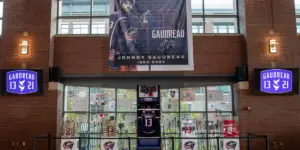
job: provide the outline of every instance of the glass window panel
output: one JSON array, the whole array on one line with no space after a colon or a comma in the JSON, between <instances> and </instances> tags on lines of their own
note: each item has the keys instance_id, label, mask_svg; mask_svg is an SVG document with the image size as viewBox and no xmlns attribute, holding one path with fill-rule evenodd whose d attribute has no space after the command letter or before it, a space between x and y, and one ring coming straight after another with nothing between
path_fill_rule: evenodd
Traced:
<instances>
[{"instance_id":1,"label":"glass window panel","mask_svg":"<svg viewBox=\"0 0 300 150\"><path fill-rule=\"evenodd\" d=\"M300 33L300 18L296 18L296 27L297 33Z\"/></svg>"},{"instance_id":2,"label":"glass window panel","mask_svg":"<svg viewBox=\"0 0 300 150\"><path fill-rule=\"evenodd\" d=\"M117 123L118 133L119 135L124 134L136 134L137 114L135 113L118 113Z\"/></svg>"},{"instance_id":3,"label":"glass window panel","mask_svg":"<svg viewBox=\"0 0 300 150\"><path fill-rule=\"evenodd\" d=\"M118 148L120 148L115 150L129 150L128 141L128 139L118 139ZM137 140L135 139L131 139L130 142L131 145L130 146L131 150L136 150ZM136 138L136 134L119 134L119 137L126 138L130 137L135 138ZM97 149L92 149L95 150L99 150ZM103 150L105 150L104 148Z\"/></svg>"},{"instance_id":4,"label":"glass window panel","mask_svg":"<svg viewBox=\"0 0 300 150\"><path fill-rule=\"evenodd\" d=\"M203 87L198 87L194 88L184 88L180 89L180 103L181 111L206 111L206 103L205 98L206 100L205 92L205 88Z\"/></svg>"},{"instance_id":5,"label":"glass window panel","mask_svg":"<svg viewBox=\"0 0 300 150\"><path fill-rule=\"evenodd\" d=\"M193 26L192 33L198 33L198 28L196 27L195 29Z\"/></svg>"},{"instance_id":6,"label":"glass window panel","mask_svg":"<svg viewBox=\"0 0 300 150\"><path fill-rule=\"evenodd\" d=\"M206 149L207 145L207 140L203 139L196 139L197 138L205 138L206 136L206 113L181 113L180 116L180 130L181 134L180 134L182 138L191 138L195 137L195 139L184 139L181 140L181 145L184 145L186 142L191 141L195 142L197 147L193 147L196 149ZM183 148L184 147L180 148L183 149Z\"/></svg>"},{"instance_id":7,"label":"glass window panel","mask_svg":"<svg viewBox=\"0 0 300 150\"><path fill-rule=\"evenodd\" d=\"M229 26L228 33L236 33L235 28L234 30L234 26Z\"/></svg>"},{"instance_id":8,"label":"glass window panel","mask_svg":"<svg viewBox=\"0 0 300 150\"><path fill-rule=\"evenodd\" d=\"M81 25L81 29L80 34L88 34L88 25Z\"/></svg>"},{"instance_id":9,"label":"glass window panel","mask_svg":"<svg viewBox=\"0 0 300 150\"><path fill-rule=\"evenodd\" d=\"M68 24L64 25L62 23L61 28L61 34L68 34L69 32L69 25Z\"/></svg>"},{"instance_id":10,"label":"glass window panel","mask_svg":"<svg viewBox=\"0 0 300 150\"><path fill-rule=\"evenodd\" d=\"M295 8L296 14L300 14L300 0L294 0L295 4Z\"/></svg>"},{"instance_id":11,"label":"glass window panel","mask_svg":"<svg viewBox=\"0 0 300 150\"><path fill-rule=\"evenodd\" d=\"M192 33L203 33L203 18L192 18Z\"/></svg>"},{"instance_id":12,"label":"glass window panel","mask_svg":"<svg viewBox=\"0 0 300 150\"><path fill-rule=\"evenodd\" d=\"M196 136L198 137L203 134L206 133L206 113L181 113L180 116L180 128L181 136L184 137L188 136L191 137ZM189 127L190 127L191 125L192 129L186 128Z\"/></svg>"},{"instance_id":13,"label":"glass window panel","mask_svg":"<svg viewBox=\"0 0 300 150\"><path fill-rule=\"evenodd\" d=\"M137 105L136 102L137 96L136 89L117 89L117 100L118 98L117 107L117 111L120 112L136 112L137 108L136 110Z\"/></svg>"},{"instance_id":14,"label":"glass window panel","mask_svg":"<svg viewBox=\"0 0 300 150\"><path fill-rule=\"evenodd\" d=\"M65 137L81 137L88 133L88 116L87 114L71 113L65 113L64 116L63 127L62 136Z\"/></svg>"},{"instance_id":15,"label":"glass window panel","mask_svg":"<svg viewBox=\"0 0 300 150\"><path fill-rule=\"evenodd\" d=\"M89 16L91 11L91 0L60 0L59 3L59 16Z\"/></svg>"},{"instance_id":16,"label":"glass window panel","mask_svg":"<svg viewBox=\"0 0 300 150\"><path fill-rule=\"evenodd\" d=\"M91 113L90 116L90 137L105 138L115 138L117 137L117 133L116 118L114 113L103 113L105 114L99 113ZM96 150L97 149L101 149L104 147L102 147L105 142L107 142L108 139L90 139L90 145L89 143L90 149Z\"/></svg>"},{"instance_id":17,"label":"glass window panel","mask_svg":"<svg viewBox=\"0 0 300 150\"><path fill-rule=\"evenodd\" d=\"M210 15L217 14L215 15L225 14L223 15L230 14L236 14L236 0L204 0L204 2L205 14Z\"/></svg>"},{"instance_id":18,"label":"glass window panel","mask_svg":"<svg viewBox=\"0 0 300 150\"><path fill-rule=\"evenodd\" d=\"M180 123L179 117L179 113L162 113L161 125L162 130L161 131L162 135L167 134L175 134L179 135L180 132L179 127L179 121Z\"/></svg>"},{"instance_id":19,"label":"glass window panel","mask_svg":"<svg viewBox=\"0 0 300 150\"><path fill-rule=\"evenodd\" d=\"M110 12L109 7L110 7L109 2L109 0L93 0L93 13L91 13L95 16L109 16Z\"/></svg>"},{"instance_id":20,"label":"glass window panel","mask_svg":"<svg viewBox=\"0 0 300 150\"><path fill-rule=\"evenodd\" d=\"M66 86L65 91L65 111L88 111L89 91L89 88L87 87L80 87L70 86Z\"/></svg>"},{"instance_id":21,"label":"glass window panel","mask_svg":"<svg viewBox=\"0 0 300 150\"><path fill-rule=\"evenodd\" d=\"M203 25L201 24L197 25L193 25L192 28L192 33L195 34L199 33L203 33Z\"/></svg>"},{"instance_id":22,"label":"glass window panel","mask_svg":"<svg viewBox=\"0 0 300 150\"><path fill-rule=\"evenodd\" d=\"M214 33L218 33L218 27L216 26L214 26Z\"/></svg>"},{"instance_id":23,"label":"glass window panel","mask_svg":"<svg viewBox=\"0 0 300 150\"><path fill-rule=\"evenodd\" d=\"M232 95L231 86L227 85L225 86L208 86L207 89L207 105L208 111L232 111Z\"/></svg>"},{"instance_id":24,"label":"glass window panel","mask_svg":"<svg viewBox=\"0 0 300 150\"><path fill-rule=\"evenodd\" d=\"M88 34L89 32L89 19L59 19L59 24L58 34ZM68 33L66 33L67 31L66 27L68 26Z\"/></svg>"},{"instance_id":25,"label":"glass window panel","mask_svg":"<svg viewBox=\"0 0 300 150\"><path fill-rule=\"evenodd\" d=\"M102 136L116 136L117 132L116 121L115 114L113 113L91 113L90 116L90 133L100 134ZM108 130L108 128L111 126L113 126L112 130Z\"/></svg>"},{"instance_id":26,"label":"glass window panel","mask_svg":"<svg viewBox=\"0 0 300 150\"><path fill-rule=\"evenodd\" d=\"M88 23L86 22L74 22L73 25L73 34L88 34L88 30L89 26L88 28Z\"/></svg>"},{"instance_id":27,"label":"glass window panel","mask_svg":"<svg viewBox=\"0 0 300 150\"><path fill-rule=\"evenodd\" d=\"M192 12L192 14L202 14L203 12L203 5L202 0L191 0Z\"/></svg>"},{"instance_id":28,"label":"glass window panel","mask_svg":"<svg viewBox=\"0 0 300 150\"><path fill-rule=\"evenodd\" d=\"M218 33L228 33L228 31L226 27L225 28L219 27L219 29Z\"/></svg>"},{"instance_id":29,"label":"glass window panel","mask_svg":"<svg viewBox=\"0 0 300 150\"><path fill-rule=\"evenodd\" d=\"M205 33L237 33L237 19L235 18L205 18Z\"/></svg>"},{"instance_id":30,"label":"glass window panel","mask_svg":"<svg viewBox=\"0 0 300 150\"><path fill-rule=\"evenodd\" d=\"M115 110L115 89L113 88L91 88L90 91L90 111L93 112L114 112Z\"/></svg>"},{"instance_id":31,"label":"glass window panel","mask_svg":"<svg viewBox=\"0 0 300 150\"><path fill-rule=\"evenodd\" d=\"M162 150L172 150L172 139L162 139ZM174 150L181 150L180 146L181 140L179 139L174 139ZM172 137L176 138L180 136L177 134L176 134L167 133L162 136L166 138L172 138Z\"/></svg>"},{"instance_id":32,"label":"glass window panel","mask_svg":"<svg viewBox=\"0 0 300 150\"><path fill-rule=\"evenodd\" d=\"M109 32L109 19L107 18L102 18L100 19L92 19L92 34L108 34Z\"/></svg>"},{"instance_id":33,"label":"glass window panel","mask_svg":"<svg viewBox=\"0 0 300 150\"><path fill-rule=\"evenodd\" d=\"M162 111L166 112L167 111L179 111L179 90L177 89L161 89L161 100L162 98L161 103Z\"/></svg>"},{"instance_id":34,"label":"glass window panel","mask_svg":"<svg viewBox=\"0 0 300 150\"><path fill-rule=\"evenodd\" d=\"M3 2L0 2L0 18L4 17L3 16Z\"/></svg>"},{"instance_id":35,"label":"glass window panel","mask_svg":"<svg viewBox=\"0 0 300 150\"><path fill-rule=\"evenodd\" d=\"M233 119L232 114L232 113L225 112L227 113L221 112L210 112L212 113L208 113L208 132L213 133L223 133L222 126L223 120L231 120Z\"/></svg>"}]
</instances>

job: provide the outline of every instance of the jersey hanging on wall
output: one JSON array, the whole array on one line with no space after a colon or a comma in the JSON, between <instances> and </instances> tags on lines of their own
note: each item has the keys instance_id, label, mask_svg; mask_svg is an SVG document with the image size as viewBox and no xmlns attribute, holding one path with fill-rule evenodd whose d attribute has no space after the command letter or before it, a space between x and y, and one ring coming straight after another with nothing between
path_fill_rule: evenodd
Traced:
<instances>
[{"instance_id":1,"label":"jersey hanging on wall","mask_svg":"<svg viewBox=\"0 0 300 150\"><path fill-rule=\"evenodd\" d=\"M160 130L159 117L156 116L155 111L151 111L152 110L148 111L142 111L144 112L140 115L142 116L138 118L139 124L139 136L144 137L159 137L160 135Z\"/></svg>"},{"instance_id":2,"label":"jersey hanging on wall","mask_svg":"<svg viewBox=\"0 0 300 150\"><path fill-rule=\"evenodd\" d=\"M116 138L117 134L117 129L115 125L116 124L114 116L107 116L108 118L103 121L103 132L104 134L103 138ZM102 139L101 142L101 150L118 150L118 140L116 139Z\"/></svg>"},{"instance_id":3,"label":"jersey hanging on wall","mask_svg":"<svg viewBox=\"0 0 300 150\"><path fill-rule=\"evenodd\" d=\"M182 139L181 143L182 145L182 150L198 150L198 143L196 135L196 125L194 120L187 119L183 119L185 120L182 120L181 129L181 136L184 138L196 138L194 139Z\"/></svg>"},{"instance_id":4,"label":"jersey hanging on wall","mask_svg":"<svg viewBox=\"0 0 300 150\"><path fill-rule=\"evenodd\" d=\"M77 132L77 126L75 121L73 120L65 120L64 123L63 135L66 137L75 137Z\"/></svg>"}]
</instances>

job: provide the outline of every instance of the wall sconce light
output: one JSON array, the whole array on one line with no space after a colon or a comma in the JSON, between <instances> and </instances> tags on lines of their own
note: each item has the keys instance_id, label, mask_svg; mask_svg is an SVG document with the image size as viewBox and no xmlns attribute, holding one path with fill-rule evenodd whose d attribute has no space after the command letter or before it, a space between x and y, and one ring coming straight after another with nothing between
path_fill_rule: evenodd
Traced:
<instances>
[{"instance_id":1,"label":"wall sconce light","mask_svg":"<svg viewBox=\"0 0 300 150\"><path fill-rule=\"evenodd\" d=\"M271 54L276 54L277 52L277 44L275 39L270 39L269 42L269 50Z\"/></svg>"},{"instance_id":2,"label":"wall sconce light","mask_svg":"<svg viewBox=\"0 0 300 150\"><path fill-rule=\"evenodd\" d=\"M21 45L20 43L21 49L21 54L23 55L27 55L28 53L29 42L26 40L22 40Z\"/></svg>"}]
</instances>

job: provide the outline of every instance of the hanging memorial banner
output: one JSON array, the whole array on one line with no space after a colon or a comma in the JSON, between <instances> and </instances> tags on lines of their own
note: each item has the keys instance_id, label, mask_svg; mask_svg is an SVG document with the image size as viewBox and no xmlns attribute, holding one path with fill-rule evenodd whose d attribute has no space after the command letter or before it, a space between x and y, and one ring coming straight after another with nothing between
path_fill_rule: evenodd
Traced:
<instances>
[{"instance_id":1,"label":"hanging memorial banner","mask_svg":"<svg viewBox=\"0 0 300 150\"><path fill-rule=\"evenodd\" d=\"M189 0L127 0L114 0L113 6L114 4L115 12L110 17L110 30L109 53L109 64L110 70L123 71L142 71L175 70L193 70L192 32L188 27L191 23L189 18L191 17Z\"/></svg>"}]
</instances>

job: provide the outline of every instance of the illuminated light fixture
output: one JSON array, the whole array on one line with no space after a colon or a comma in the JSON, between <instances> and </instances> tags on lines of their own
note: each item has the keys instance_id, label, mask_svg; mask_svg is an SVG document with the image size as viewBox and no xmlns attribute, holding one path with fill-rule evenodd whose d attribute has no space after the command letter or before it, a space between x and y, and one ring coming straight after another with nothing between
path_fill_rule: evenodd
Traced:
<instances>
[{"instance_id":1,"label":"illuminated light fixture","mask_svg":"<svg viewBox=\"0 0 300 150\"><path fill-rule=\"evenodd\" d=\"M21 45L20 43L21 49L21 54L23 55L27 55L28 53L29 42L26 40L22 40Z\"/></svg>"},{"instance_id":2,"label":"illuminated light fixture","mask_svg":"<svg viewBox=\"0 0 300 150\"><path fill-rule=\"evenodd\" d=\"M277 52L277 44L275 39L270 39L269 42L269 50L271 54L276 54Z\"/></svg>"}]
</instances>

